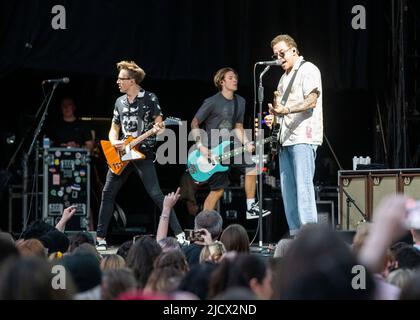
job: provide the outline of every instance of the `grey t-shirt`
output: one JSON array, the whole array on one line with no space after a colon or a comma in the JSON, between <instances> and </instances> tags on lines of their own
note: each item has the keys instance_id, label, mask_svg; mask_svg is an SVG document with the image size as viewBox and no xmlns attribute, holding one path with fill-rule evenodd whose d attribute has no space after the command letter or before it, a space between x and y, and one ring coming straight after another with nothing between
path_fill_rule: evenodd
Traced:
<instances>
[{"instance_id":1,"label":"grey t-shirt","mask_svg":"<svg viewBox=\"0 0 420 320\"><path fill-rule=\"evenodd\" d=\"M226 99L219 91L218 93L206 99L197 112L195 116L198 120L200 124L204 122L205 129L211 142L210 144L204 140L203 143L208 145L215 146L222 141L230 139L231 131L234 127L236 123L243 123L245 110L245 98L235 94L238 104L234 123L232 123L234 110L234 99L230 100Z\"/></svg>"}]
</instances>

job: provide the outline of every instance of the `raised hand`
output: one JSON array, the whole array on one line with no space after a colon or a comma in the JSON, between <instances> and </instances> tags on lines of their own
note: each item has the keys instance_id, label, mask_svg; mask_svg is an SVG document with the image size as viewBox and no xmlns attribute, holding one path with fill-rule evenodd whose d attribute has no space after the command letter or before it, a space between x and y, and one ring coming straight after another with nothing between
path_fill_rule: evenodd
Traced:
<instances>
[{"instance_id":1,"label":"raised hand","mask_svg":"<svg viewBox=\"0 0 420 320\"><path fill-rule=\"evenodd\" d=\"M176 191L177 192L172 192L166 195L163 202L163 207L167 209L172 209L180 197L180 188L178 187Z\"/></svg>"}]
</instances>

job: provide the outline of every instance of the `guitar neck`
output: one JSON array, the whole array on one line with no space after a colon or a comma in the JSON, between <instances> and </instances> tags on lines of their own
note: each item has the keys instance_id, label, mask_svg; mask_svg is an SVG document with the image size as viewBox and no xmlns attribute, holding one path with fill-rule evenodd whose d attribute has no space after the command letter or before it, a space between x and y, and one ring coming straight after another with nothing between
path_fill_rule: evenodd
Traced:
<instances>
[{"instance_id":1,"label":"guitar neck","mask_svg":"<svg viewBox=\"0 0 420 320\"><path fill-rule=\"evenodd\" d=\"M138 144L154 134L153 129L151 129L146 132L133 140L129 143L130 147L132 148Z\"/></svg>"},{"instance_id":2,"label":"guitar neck","mask_svg":"<svg viewBox=\"0 0 420 320\"><path fill-rule=\"evenodd\" d=\"M246 146L242 146L242 147L237 148L229 152L224 153L218 158L220 162L240 154L246 151ZM268 142L272 139L272 137L268 137L263 140L263 144L267 143ZM259 146L259 144L257 140L256 146Z\"/></svg>"}]
</instances>

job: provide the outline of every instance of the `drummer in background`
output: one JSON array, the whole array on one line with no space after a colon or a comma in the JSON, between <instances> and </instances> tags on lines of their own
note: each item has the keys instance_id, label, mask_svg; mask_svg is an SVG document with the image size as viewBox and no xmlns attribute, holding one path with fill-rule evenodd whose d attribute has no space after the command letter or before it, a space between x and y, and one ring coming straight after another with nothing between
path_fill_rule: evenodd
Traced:
<instances>
[{"instance_id":1,"label":"drummer in background","mask_svg":"<svg viewBox=\"0 0 420 320\"><path fill-rule=\"evenodd\" d=\"M52 140L53 146L58 147L80 148L83 147L92 152L94 146L94 142L91 130L79 119L75 115L76 106L74 101L71 97L66 97L61 100L60 105L62 116L57 122L53 123L47 135Z\"/></svg>"}]
</instances>

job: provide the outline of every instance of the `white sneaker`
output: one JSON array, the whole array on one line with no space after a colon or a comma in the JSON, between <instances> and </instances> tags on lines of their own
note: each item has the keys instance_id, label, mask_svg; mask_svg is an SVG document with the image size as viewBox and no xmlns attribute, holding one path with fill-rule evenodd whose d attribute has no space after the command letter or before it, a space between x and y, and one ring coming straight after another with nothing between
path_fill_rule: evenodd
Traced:
<instances>
[{"instance_id":1,"label":"white sneaker","mask_svg":"<svg viewBox=\"0 0 420 320\"><path fill-rule=\"evenodd\" d=\"M176 238L178 242L181 246L188 245L191 243L185 238L185 233L183 232L181 233L177 235L176 234Z\"/></svg>"},{"instance_id":2,"label":"white sneaker","mask_svg":"<svg viewBox=\"0 0 420 320\"><path fill-rule=\"evenodd\" d=\"M246 219L258 219L259 217L259 206L258 202L255 202L251 207L250 209L246 211ZM267 216L267 215L271 214L271 211L263 209L262 216L263 217Z\"/></svg>"},{"instance_id":3,"label":"white sneaker","mask_svg":"<svg viewBox=\"0 0 420 320\"><path fill-rule=\"evenodd\" d=\"M97 251L106 251L108 246L107 247L107 243L105 239L101 239L103 240L97 240L96 243L96 247Z\"/></svg>"}]
</instances>

